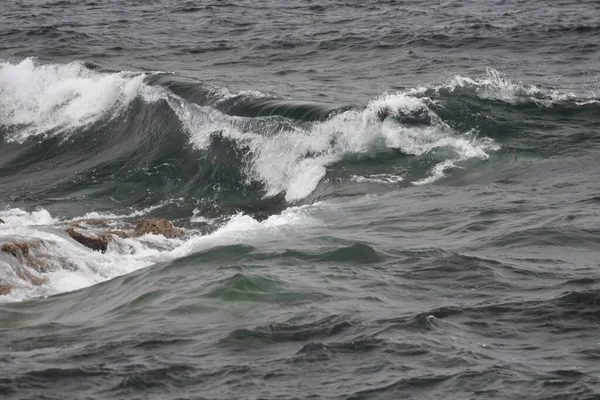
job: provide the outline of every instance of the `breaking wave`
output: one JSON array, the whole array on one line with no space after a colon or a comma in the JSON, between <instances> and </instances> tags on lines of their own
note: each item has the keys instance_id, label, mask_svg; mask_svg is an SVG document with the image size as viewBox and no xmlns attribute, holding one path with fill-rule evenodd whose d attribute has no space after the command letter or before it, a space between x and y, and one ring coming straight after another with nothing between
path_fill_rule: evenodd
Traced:
<instances>
[{"instance_id":1,"label":"breaking wave","mask_svg":"<svg viewBox=\"0 0 600 400\"><path fill-rule=\"evenodd\" d=\"M14 300L78 289L159 262L170 260L213 246L248 242L255 235L270 235L283 229L320 223L302 208L336 195L337 187L373 185L394 189L437 182L458 172L476 168L503 149L500 129L486 122L480 112L464 111L464 102L475 102L478 107L496 107L498 101L513 107L512 112L534 112L531 107L584 113L597 110L596 99L514 83L490 68L486 78L456 77L447 85L383 94L362 107L282 99L252 91L236 93L195 80L161 72L149 73L103 71L81 63L42 64L30 58L17 62L0 62L0 181L5 193L0 197L1 241L7 243L28 243L28 256L0 253L0 280L15 288L7 298ZM149 215L167 218L186 229L184 237L169 239L155 235L124 237L113 234L104 255L86 248L64 233L69 223L97 219L110 229L131 228L135 218Z\"/></svg>"}]
</instances>

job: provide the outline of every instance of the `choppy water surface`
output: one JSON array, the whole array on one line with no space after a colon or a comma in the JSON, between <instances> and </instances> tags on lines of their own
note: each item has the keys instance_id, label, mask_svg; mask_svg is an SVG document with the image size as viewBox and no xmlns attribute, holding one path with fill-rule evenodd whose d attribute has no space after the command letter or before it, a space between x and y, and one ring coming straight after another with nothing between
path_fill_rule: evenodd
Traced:
<instances>
[{"instance_id":1,"label":"choppy water surface","mask_svg":"<svg viewBox=\"0 0 600 400\"><path fill-rule=\"evenodd\" d=\"M600 66L600 10L595 2L470 2L342 1L133 2L28 0L2 3L0 17L0 312L0 395L17 399L399 399L600 399L600 163ZM141 218L165 218L184 230L183 236L127 235ZM88 235L109 237L106 252L96 252L72 239L66 230L72 227Z\"/></svg>"}]
</instances>

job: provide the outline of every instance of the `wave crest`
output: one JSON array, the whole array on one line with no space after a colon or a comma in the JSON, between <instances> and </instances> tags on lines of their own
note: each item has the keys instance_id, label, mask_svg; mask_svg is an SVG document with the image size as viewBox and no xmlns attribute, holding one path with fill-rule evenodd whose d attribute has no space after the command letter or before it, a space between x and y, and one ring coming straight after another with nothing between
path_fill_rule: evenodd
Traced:
<instances>
[{"instance_id":1,"label":"wave crest","mask_svg":"<svg viewBox=\"0 0 600 400\"><path fill-rule=\"evenodd\" d=\"M33 136L65 133L94 122L107 115L112 118L125 109L138 94L143 84L144 74L126 72L112 73L101 73L86 68L82 63L74 62L67 64L40 64L30 57L18 63L0 62L0 119L8 133L5 140L22 142Z\"/></svg>"},{"instance_id":2,"label":"wave crest","mask_svg":"<svg viewBox=\"0 0 600 400\"><path fill-rule=\"evenodd\" d=\"M267 197L283 193L287 202L300 200L311 194L326 174L327 167L339 162L347 155L364 154L392 149L398 150L407 155L420 156L435 150L445 149L427 181L432 181L443 176L446 169L452 167L454 163L473 157L488 158L488 151L499 149L491 139L479 139L476 132L457 132L441 120L437 114L428 107L427 100L405 93L383 95L370 103L363 109L353 109L341 112L323 121L294 123L281 116L265 117L260 119L227 115L211 107L188 103L175 96L171 96L169 103L190 135L191 142L199 149L207 149L215 134L232 140L245 149L249 160L246 171L249 180L257 180L264 183Z\"/></svg>"}]
</instances>

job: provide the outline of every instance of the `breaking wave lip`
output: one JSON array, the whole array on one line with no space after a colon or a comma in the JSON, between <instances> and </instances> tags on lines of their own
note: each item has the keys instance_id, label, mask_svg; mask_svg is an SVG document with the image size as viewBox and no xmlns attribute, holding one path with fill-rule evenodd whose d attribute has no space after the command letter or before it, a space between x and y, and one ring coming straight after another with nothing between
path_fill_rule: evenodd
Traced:
<instances>
[{"instance_id":1,"label":"breaking wave lip","mask_svg":"<svg viewBox=\"0 0 600 400\"><path fill-rule=\"evenodd\" d=\"M246 244L279 238L283 234L321 225L322 221L311 215L311 210L323 206L323 202L310 205L291 207L260 222L245 214L235 214L210 234L202 234L189 230L183 238L167 238L163 236L148 234L138 238L123 238L114 236L105 253L94 251L74 241L63 231L69 221L52 216L44 209L28 212L18 209L0 210L0 217L4 220L0 240L6 243L21 242L30 244L30 253L33 259L43 263L45 271L37 271L31 262L4 252L0 252L0 286L7 283L12 289L9 294L0 295L0 303L21 301L35 297L42 297L80 289L161 262L167 262L196 252L223 245Z\"/></svg>"},{"instance_id":2,"label":"breaking wave lip","mask_svg":"<svg viewBox=\"0 0 600 400\"><path fill-rule=\"evenodd\" d=\"M88 68L81 62L73 62L66 64L42 64L31 58L27 58L18 63L0 62L0 119L8 132L3 139L21 143L32 137L58 135L66 137L77 129L106 118L113 119L127 108L131 101L144 91L151 90L143 82L146 76L142 73L128 72L108 73L98 72Z\"/></svg>"},{"instance_id":3,"label":"breaking wave lip","mask_svg":"<svg viewBox=\"0 0 600 400\"><path fill-rule=\"evenodd\" d=\"M246 171L247 179L264 182L267 198L284 192L286 201L291 202L303 199L312 193L326 174L327 167L339 161L347 154L366 153L375 150L396 149L405 154L419 156L440 148L450 149L452 162L442 161L433 170L432 181L444 177L444 171L458 162L473 157L486 159L489 152L500 148L492 139L477 137L477 132L458 133L440 119L427 105L427 100L405 93L385 94L370 103L363 109L353 109L341 112L323 121L290 124L285 117L277 116L255 119L225 114L211 107L198 105L187 102L175 95L170 95L167 101L186 129L194 146L199 149L207 149L214 135L225 137L245 148L250 158ZM424 121L419 124L404 124L401 118L415 114Z\"/></svg>"},{"instance_id":4,"label":"breaking wave lip","mask_svg":"<svg viewBox=\"0 0 600 400\"><path fill-rule=\"evenodd\" d=\"M95 122L112 120L130 106L135 97L147 103L165 102L175 114L195 149L207 150L216 135L233 142L243 155L244 173L247 183L254 181L263 183L265 198L282 194L287 202L297 202L309 196L326 176L328 169L349 154L360 154L395 149L406 155L418 156L433 155L437 162L424 177L409 183L418 185L432 183L444 177L449 169L460 167L460 162L473 158L484 160L501 147L492 139L480 136L477 130L461 132L450 126L434 111L439 104L438 94L466 90L474 92L479 98L500 100L509 102L532 101L541 106L575 98L573 94L547 90L504 79L498 71L489 68L487 78L468 78L457 76L448 84L435 87L418 88L391 94L386 92L362 108L335 107L277 99L255 91L234 93L224 88L210 88L194 80L188 80L164 73L104 72L87 68L84 63L54 64L39 64L29 57L18 63L0 62L0 117L6 141L23 142L31 138L58 135L66 138L78 129ZM596 99L578 99L593 103ZM194 85L200 85L196 93Z\"/></svg>"},{"instance_id":5,"label":"breaking wave lip","mask_svg":"<svg viewBox=\"0 0 600 400\"><path fill-rule=\"evenodd\" d=\"M362 109L341 109L336 113L329 112L324 120L306 120L291 122L286 119L286 114L270 110L275 114L259 119L254 119L214 107L186 101L170 94L168 102L184 125L194 145L201 150L207 148L213 135L217 134L235 141L252 155L245 173L249 179L264 182L267 197L283 193L287 202L302 200L314 191L321 180L326 176L327 168L349 154L358 154L380 149L397 149L405 154L419 156L441 149L450 150L450 155L436 163L429 172L429 176L410 182L416 185L430 184L446 176L449 169L460 167L461 162L471 158L488 159L490 152L499 150L500 146L493 139L479 136L478 131L456 132L428 106L439 103L437 95L465 90L472 91L479 99L503 101L512 104L531 102L540 107L548 107L566 102L581 105L597 103L596 98L581 99L571 93L531 86L509 80L494 68L486 68L486 78L454 77L450 83L439 86L419 88L393 94L385 93ZM405 116L417 115L417 119L425 116L426 122L421 124L404 123ZM265 96L251 93L259 101L274 101ZM221 98L228 100L236 96L228 92Z\"/></svg>"},{"instance_id":6,"label":"breaking wave lip","mask_svg":"<svg viewBox=\"0 0 600 400\"><path fill-rule=\"evenodd\" d=\"M407 93L383 94L362 109L341 108L336 112L326 107L274 99L258 92L233 93L225 89L211 89L202 94L209 105L199 105L184 99L173 92L160 73L151 78L166 85L150 86L145 83L146 74L127 72L109 73L88 69L81 63L41 65L28 58L16 64L0 63L0 116L7 131L4 140L22 142L33 137L55 135L66 137L77 129L101 120L113 120L137 97L148 103L165 101L175 113L189 135L189 140L198 149L207 150L215 133L232 140L247 153L245 172L248 181L263 182L266 198L283 193L287 202L299 201L311 194L326 175L327 168L349 154L358 154L380 149L397 149L406 154L419 156L440 148L450 148L452 162L443 159L432 169L430 177L414 184L434 181L444 176L444 171L469 157L488 158L488 152L498 148L491 139L479 139L476 132L459 133L443 122L427 104L429 99ZM414 114L419 123L404 123L403 119ZM231 114L240 114L240 106L248 116Z\"/></svg>"},{"instance_id":7,"label":"breaking wave lip","mask_svg":"<svg viewBox=\"0 0 600 400\"><path fill-rule=\"evenodd\" d=\"M0 117L6 141L22 142L30 138L57 135L67 137L79 128L103 120L112 120L126 109L136 97L147 103L164 101L174 112L196 150L207 150L216 134L234 142L244 155L244 174L248 183L254 180L263 184L266 198L282 194L287 202L296 202L308 197L326 176L328 168L350 154L359 154L395 149L407 155L418 156L436 153L437 161L426 176L409 183L418 185L432 183L446 176L448 170L459 166L462 161L472 158L485 159L500 147L493 139L479 136L478 131L459 132L443 121L431 106L439 102L436 95L464 90L473 91L478 97L509 102L532 101L541 106L574 99L574 94L551 91L504 79L498 71L488 68L486 78L472 78L457 76L447 85L413 89L393 94L385 93L370 102L363 108L335 107L277 99L255 91L234 93L224 88L212 88L196 80L181 78L166 73L104 72L87 68L84 63L54 64L40 64L28 57L19 63L0 62ZM578 99L589 103L596 99Z\"/></svg>"},{"instance_id":8,"label":"breaking wave lip","mask_svg":"<svg viewBox=\"0 0 600 400\"><path fill-rule=\"evenodd\" d=\"M415 89L414 93L423 95L431 91L437 94L445 92L455 93L460 89L473 90L478 97L485 100L493 100L502 101L513 105L530 102L540 107L551 107L555 105L567 102L571 102L578 106L590 104L600 103L595 93L590 93L584 97L578 96L571 92L566 92L554 89L526 85L520 81L513 81L503 76L503 74L494 68L486 67L486 78L475 78L465 77L458 75L454 76L450 83L431 87L426 87Z\"/></svg>"}]
</instances>

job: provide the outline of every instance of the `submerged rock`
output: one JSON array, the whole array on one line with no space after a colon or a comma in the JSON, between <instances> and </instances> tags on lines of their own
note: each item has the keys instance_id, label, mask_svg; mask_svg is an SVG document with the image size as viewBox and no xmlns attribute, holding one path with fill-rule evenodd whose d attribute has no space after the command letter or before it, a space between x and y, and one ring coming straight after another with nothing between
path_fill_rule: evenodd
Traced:
<instances>
[{"instance_id":1,"label":"submerged rock","mask_svg":"<svg viewBox=\"0 0 600 400\"><path fill-rule=\"evenodd\" d=\"M111 230L106 232L109 234L111 234L119 237L123 239L131 237L131 234L128 233L122 230Z\"/></svg>"},{"instance_id":2,"label":"submerged rock","mask_svg":"<svg viewBox=\"0 0 600 400\"><path fill-rule=\"evenodd\" d=\"M0 248L1 251L9 254L15 257L28 266L31 267L38 272L48 272L58 269L51 262L43 257L37 257L31 254L30 250L39 245L39 243L17 242L11 242L9 243L4 243Z\"/></svg>"},{"instance_id":3,"label":"submerged rock","mask_svg":"<svg viewBox=\"0 0 600 400\"><path fill-rule=\"evenodd\" d=\"M93 250L105 253L109 243L115 239L113 235L123 239L141 236L147 234L162 235L168 238L174 238L182 236L184 233L182 229L174 226L170 221L163 219L144 219L138 220L133 231L117 230L97 230L89 229L78 222L87 223L91 223L97 226L107 226L107 224L101 220L93 219L83 219L68 223L65 232L73 239L85 246ZM85 233L80 232L85 230Z\"/></svg>"},{"instance_id":4,"label":"submerged rock","mask_svg":"<svg viewBox=\"0 0 600 400\"><path fill-rule=\"evenodd\" d=\"M26 267L22 267L16 270L17 276L18 276L22 279L27 281L34 285L38 286L43 284L47 282L47 278L38 276L32 272Z\"/></svg>"},{"instance_id":5,"label":"submerged rock","mask_svg":"<svg viewBox=\"0 0 600 400\"><path fill-rule=\"evenodd\" d=\"M76 222L68 222L66 225L70 228L85 229L83 230L87 229L86 227Z\"/></svg>"},{"instance_id":6,"label":"submerged rock","mask_svg":"<svg viewBox=\"0 0 600 400\"><path fill-rule=\"evenodd\" d=\"M74 230L75 229L71 227L66 229L65 228L65 232L71 236L74 240L87 247L93 250L98 251L105 253L107 249L109 243L112 239L109 235L105 234L101 234L96 237L88 236Z\"/></svg>"},{"instance_id":7,"label":"submerged rock","mask_svg":"<svg viewBox=\"0 0 600 400\"><path fill-rule=\"evenodd\" d=\"M38 272L45 273L52 271L59 269L58 268L46 259L42 258L35 258L32 257L28 258L28 265L30 266Z\"/></svg>"},{"instance_id":8,"label":"submerged rock","mask_svg":"<svg viewBox=\"0 0 600 400\"><path fill-rule=\"evenodd\" d=\"M18 242L10 242L8 243L4 243L0 248L1 251L7 253L20 260L20 265L15 267L15 272L18 277L35 285L40 285L46 282L46 278L37 276L36 274L30 271L28 267L32 267L39 272L46 272L52 269L50 265L46 263L46 261L33 257L30 251L31 248L36 246L36 243ZM9 285L8 287L9 293L11 289Z\"/></svg>"},{"instance_id":9,"label":"submerged rock","mask_svg":"<svg viewBox=\"0 0 600 400\"><path fill-rule=\"evenodd\" d=\"M158 235L162 235L168 238L174 238L179 237L184 235L183 230L174 226L170 221L163 219L142 219L138 220L135 228L135 232L136 236L141 236L148 233Z\"/></svg>"},{"instance_id":10,"label":"submerged rock","mask_svg":"<svg viewBox=\"0 0 600 400\"><path fill-rule=\"evenodd\" d=\"M29 256L30 244L25 242L13 242L9 243L4 243L0 248L2 252L8 253L15 257L28 258Z\"/></svg>"},{"instance_id":11,"label":"submerged rock","mask_svg":"<svg viewBox=\"0 0 600 400\"><path fill-rule=\"evenodd\" d=\"M101 228L105 228L109 226L108 222L106 219L98 218L81 218L83 219L78 219L69 223L74 227L83 228L81 224L85 224L91 226L99 227Z\"/></svg>"},{"instance_id":12,"label":"submerged rock","mask_svg":"<svg viewBox=\"0 0 600 400\"><path fill-rule=\"evenodd\" d=\"M10 293L12 289L13 288L9 285L5 284L0 284L0 295L5 295L10 294Z\"/></svg>"}]
</instances>

